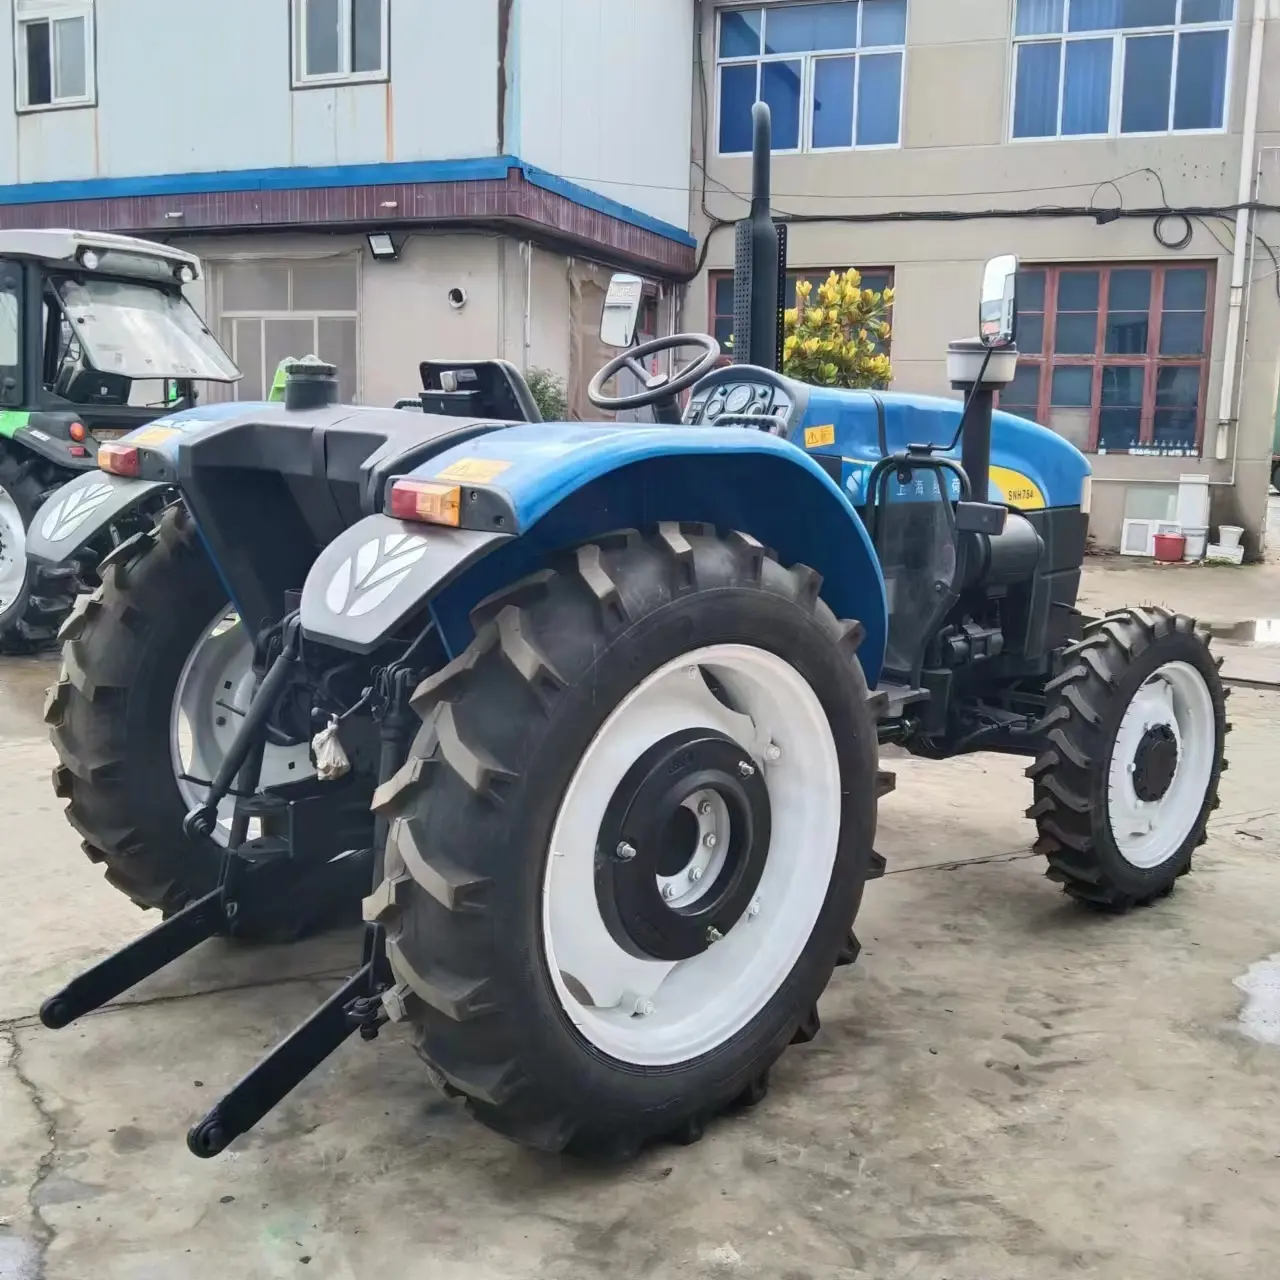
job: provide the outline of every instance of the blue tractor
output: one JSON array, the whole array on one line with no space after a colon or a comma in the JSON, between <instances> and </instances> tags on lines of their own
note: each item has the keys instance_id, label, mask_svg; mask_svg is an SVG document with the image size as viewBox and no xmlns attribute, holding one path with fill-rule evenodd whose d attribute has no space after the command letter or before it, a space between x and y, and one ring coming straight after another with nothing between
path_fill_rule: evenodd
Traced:
<instances>
[{"instance_id":1,"label":"blue tractor","mask_svg":"<svg viewBox=\"0 0 1280 1280\"><path fill-rule=\"evenodd\" d=\"M652 406L655 424L542 423L519 373L504 362L427 363L418 413L337 404L335 369L312 359L291 365L283 404L210 406L176 413L102 448L102 469L60 489L34 521L29 553L42 565L62 565L129 512L163 498L163 515L113 551L65 629L64 668L47 706L69 818L115 882L166 920L46 1001L42 1021L61 1028L213 934L288 937L364 906L364 955L354 975L191 1128L187 1143L198 1156L220 1153L348 1037L402 1023L437 1084L493 1129L542 1150L624 1154L655 1138L696 1139L709 1116L761 1098L778 1055L818 1033L818 1003L836 967L857 957L853 926L865 886L884 869L874 850L882 742L935 758L982 750L1025 755L1046 873L1079 902L1114 912L1167 895L1203 840L1224 764L1224 691L1205 636L1190 619L1152 607L1087 618L1075 606L1088 521L1089 465L1063 438L992 407L1015 363L1016 261L995 259L983 283L979 338L950 351L961 401L803 385L777 372L778 232L767 216L767 119L760 110L756 209L740 231L736 365L722 367L714 338L687 334L631 348L638 295L625 276L611 292L602 335L621 351L590 385L601 410ZM652 375L644 358L693 346L698 357L674 376ZM626 368L641 389L610 398L605 384Z\"/></svg>"}]
</instances>

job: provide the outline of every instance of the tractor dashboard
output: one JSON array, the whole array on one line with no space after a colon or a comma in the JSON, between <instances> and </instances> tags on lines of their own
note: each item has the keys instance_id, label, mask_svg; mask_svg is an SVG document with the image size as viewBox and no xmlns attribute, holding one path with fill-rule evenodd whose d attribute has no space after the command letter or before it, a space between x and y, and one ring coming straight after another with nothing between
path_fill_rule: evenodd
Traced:
<instances>
[{"instance_id":1,"label":"tractor dashboard","mask_svg":"<svg viewBox=\"0 0 1280 1280\"><path fill-rule=\"evenodd\" d=\"M685 425L715 425L722 423L738 426L746 425L743 420L760 419L762 428L771 428L778 434L788 435L801 418L807 398L804 387L772 371L747 365L736 365L714 371L696 385L683 418Z\"/></svg>"}]
</instances>

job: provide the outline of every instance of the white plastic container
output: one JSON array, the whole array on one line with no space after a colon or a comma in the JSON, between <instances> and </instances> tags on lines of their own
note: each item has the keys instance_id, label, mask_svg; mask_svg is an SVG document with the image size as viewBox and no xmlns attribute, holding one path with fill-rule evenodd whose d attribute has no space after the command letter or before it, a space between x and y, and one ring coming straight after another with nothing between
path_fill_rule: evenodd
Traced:
<instances>
[{"instance_id":1,"label":"white plastic container","mask_svg":"<svg viewBox=\"0 0 1280 1280\"><path fill-rule=\"evenodd\" d=\"M1227 525L1219 525L1219 544L1227 549L1239 547L1244 531L1243 527Z\"/></svg>"},{"instance_id":2,"label":"white plastic container","mask_svg":"<svg viewBox=\"0 0 1280 1280\"><path fill-rule=\"evenodd\" d=\"M1198 528L1183 526L1182 532L1185 539L1184 562L1198 562L1204 558L1208 539L1208 526Z\"/></svg>"}]
</instances>

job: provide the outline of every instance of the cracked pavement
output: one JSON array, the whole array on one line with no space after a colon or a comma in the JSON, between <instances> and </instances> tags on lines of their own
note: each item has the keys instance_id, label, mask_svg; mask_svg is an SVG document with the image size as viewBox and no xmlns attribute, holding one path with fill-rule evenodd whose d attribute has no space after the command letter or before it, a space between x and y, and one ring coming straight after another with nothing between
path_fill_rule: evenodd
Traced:
<instances>
[{"instance_id":1,"label":"cracked pavement","mask_svg":"<svg viewBox=\"0 0 1280 1280\"><path fill-rule=\"evenodd\" d=\"M285 949L208 944L107 1008L58 1033L43 1030L34 1013L44 995L150 923L84 860L47 781L52 758L38 718L50 662L7 659L0 667L0 804L6 913L0 940L0 1280L203 1280L393 1275L411 1280L599 1280L607 1276L905 1280L1026 1280L1088 1275L1110 1280L1213 1280L1280 1272L1280 1050L1241 1035L1236 977L1280 948L1279 692L1241 687L1232 698L1231 768L1199 867L1168 901L1119 921L1086 913L1062 899L1030 855L1023 761L978 755L946 764L893 758L899 790L883 802L879 843L891 873L869 889L858 929L865 948L857 966L839 971L822 1003L819 1039L785 1054L761 1107L715 1124L697 1147L657 1149L618 1169L584 1166L522 1152L476 1126L432 1089L407 1045L392 1033L370 1046L353 1039L226 1156L202 1162L186 1153L184 1131L259 1055L323 999L358 960L358 936L343 933ZM1264 669L1280 682L1280 650L1229 651L1227 669ZM1179 602L1199 589L1193 573L1158 582ZM1236 572L1243 591L1257 599L1257 582ZM1093 574L1094 599L1116 586Z\"/></svg>"}]
</instances>

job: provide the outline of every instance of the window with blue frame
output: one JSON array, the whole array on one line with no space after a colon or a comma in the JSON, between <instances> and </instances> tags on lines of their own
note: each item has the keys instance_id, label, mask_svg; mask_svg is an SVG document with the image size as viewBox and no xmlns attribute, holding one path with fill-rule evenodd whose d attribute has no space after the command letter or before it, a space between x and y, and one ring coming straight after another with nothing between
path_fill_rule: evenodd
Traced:
<instances>
[{"instance_id":1,"label":"window with blue frame","mask_svg":"<svg viewBox=\"0 0 1280 1280\"><path fill-rule=\"evenodd\" d=\"M1235 0L1016 0L1014 34L1015 58L1012 133L1014 139L1127 135L1223 130L1226 122Z\"/></svg>"},{"instance_id":2,"label":"window with blue frame","mask_svg":"<svg viewBox=\"0 0 1280 1280\"><path fill-rule=\"evenodd\" d=\"M717 36L718 152L723 155L750 153L752 142L751 108L756 101L765 101L771 107L774 151L817 151L900 145L907 0L836 0L832 2L720 10Z\"/></svg>"}]
</instances>

